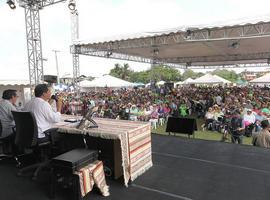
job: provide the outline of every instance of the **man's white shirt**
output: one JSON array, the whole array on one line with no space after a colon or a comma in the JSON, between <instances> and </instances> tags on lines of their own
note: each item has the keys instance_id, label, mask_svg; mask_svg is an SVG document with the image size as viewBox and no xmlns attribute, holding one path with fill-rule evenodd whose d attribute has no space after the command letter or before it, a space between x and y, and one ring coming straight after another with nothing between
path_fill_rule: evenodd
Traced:
<instances>
[{"instance_id":1,"label":"man's white shirt","mask_svg":"<svg viewBox=\"0 0 270 200\"><path fill-rule=\"evenodd\" d=\"M36 119L37 124L38 128L38 138L42 138L45 137L44 131L45 131L51 128L53 124L59 122L61 118L61 114L62 113L53 111L53 110L49 103L41 98L36 97L30 101L25 105L24 110L33 113Z\"/></svg>"}]
</instances>

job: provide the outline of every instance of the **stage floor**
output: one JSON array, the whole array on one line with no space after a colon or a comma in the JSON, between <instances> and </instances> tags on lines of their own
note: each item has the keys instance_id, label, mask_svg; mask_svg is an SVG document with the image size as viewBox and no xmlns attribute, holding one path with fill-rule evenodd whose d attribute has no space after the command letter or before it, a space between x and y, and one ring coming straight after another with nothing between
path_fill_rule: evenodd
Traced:
<instances>
[{"instance_id":1,"label":"stage floor","mask_svg":"<svg viewBox=\"0 0 270 200\"><path fill-rule=\"evenodd\" d=\"M270 199L270 150L261 148L209 141L187 139L171 136L152 135L153 167L136 180L127 188L117 181L111 180L107 180L110 187L111 196L104 198L95 191L90 193L85 199L97 200L101 199L116 200L174 200L178 199L187 200L266 200ZM49 199L47 195L49 186L47 176L43 175L37 183L28 178L24 177L16 178L16 168L10 164L0 163L0 200L10 199L15 200L41 200ZM69 195L66 191L57 192L56 200L66 200Z\"/></svg>"}]
</instances>

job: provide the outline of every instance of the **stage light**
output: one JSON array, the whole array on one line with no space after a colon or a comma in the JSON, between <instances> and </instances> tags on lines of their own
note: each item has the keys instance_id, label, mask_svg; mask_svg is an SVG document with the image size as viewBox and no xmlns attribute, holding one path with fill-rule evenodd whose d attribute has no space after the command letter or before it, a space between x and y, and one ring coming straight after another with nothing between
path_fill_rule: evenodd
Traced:
<instances>
[{"instance_id":1,"label":"stage light","mask_svg":"<svg viewBox=\"0 0 270 200\"><path fill-rule=\"evenodd\" d=\"M240 44L236 41L237 42L233 42L230 47L234 49L240 48L239 47Z\"/></svg>"},{"instance_id":2,"label":"stage light","mask_svg":"<svg viewBox=\"0 0 270 200\"><path fill-rule=\"evenodd\" d=\"M153 48L153 53L156 57L159 53L159 49L157 48L156 48L154 50Z\"/></svg>"},{"instance_id":3,"label":"stage light","mask_svg":"<svg viewBox=\"0 0 270 200\"><path fill-rule=\"evenodd\" d=\"M15 9L16 7L14 0L7 0L7 2L6 2L9 6L11 9Z\"/></svg>"},{"instance_id":4,"label":"stage light","mask_svg":"<svg viewBox=\"0 0 270 200\"><path fill-rule=\"evenodd\" d=\"M71 11L75 10L76 6L75 1L74 0L70 0L68 6L68 7Z\"/></svg>"},{"instance_id":5,"label":"stage light","mask_svg":"<svg viewBox=\"0 0 270 200\"><path fill-rule=\"evenodd\" d=\"M188 29L186 32L185 37L187 39L191 39L191 34L192 34L191 30Z\"/></svg>"},{"instance_id":6,"label":"stage light","mask_svg":"<svg viewBox=\"0 0 270 200\"><path fill-rule=\"evenodd\" d=\"M106 53L106 57L109 58L113 53L111 50Z\"/></svg>"}]
</instances>

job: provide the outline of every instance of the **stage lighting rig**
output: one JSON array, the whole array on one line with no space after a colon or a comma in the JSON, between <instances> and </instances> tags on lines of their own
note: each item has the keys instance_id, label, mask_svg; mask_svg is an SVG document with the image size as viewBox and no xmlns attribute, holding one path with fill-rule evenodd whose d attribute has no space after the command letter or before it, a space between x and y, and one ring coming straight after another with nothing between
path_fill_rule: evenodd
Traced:
<instances>
[{"instance_id":1,"label":"stage lighting rig","mask_svg":"<svg viewBox=\"0 0 270 200\"><path fill-rule=\"evenodd\" d=\"M16 7L14 0L7 0L7 2L6 2L9 6L11 9L15 9Z\"/></svg>"},{"instance_id":2,"label":"stage lighting rig","mask_svg":"<svg viewBox=\"0 0 270 200\"><path fill-rule=\"evenodd\" d=\"M76 8L76 4L74 0L70 0L68 6L68 8L72 11L74 11Z\"/></svg>"},{"instance_id":3,"label":"stage lighting rig","mask_svg":"<svg viewBox=\"0 0 270 200\"><path fill-rule=\"evenodd\" d=\"M28 62L29 72L30 86L32 91L36 85L44 81L42 80L43 74L43 67L42 44L41 40L40 21L40 16L39 11L48 6L54 5L54 4L62 2L66 2L68 0L6 0L6 2L12 10L16 8L15 2L21 7L25 8L25 16L26 36L27 42ZM68 6L71 11L72 16L76 19L72 24L75 30L71 33L76 33L74 39L78 39L78 31L77 20L78 16L76 8L76 4L75 0L69 0ZM76 70L77 72L75 77L77 78L79 74L79 60L76 54L76 62L74 61L76 65Z\"/></svg>"}]
</instances>

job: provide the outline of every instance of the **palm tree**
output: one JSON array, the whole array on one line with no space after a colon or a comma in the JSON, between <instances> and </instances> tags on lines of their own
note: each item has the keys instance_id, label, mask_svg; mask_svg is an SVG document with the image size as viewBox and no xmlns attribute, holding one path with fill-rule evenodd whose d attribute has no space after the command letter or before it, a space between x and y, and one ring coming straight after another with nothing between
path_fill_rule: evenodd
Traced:
<instances>
[{"instance_id":1,"label":"palm tree","mask_svg":"<svg viewBox=\"0 0 270 200\"><path fill-rule=\"evenodd\" d=\"M122 71L122 79L127 80L129 79L129 75L131 70L130 69L129 64L125 63L123 66Z\"/></svg>"}]
</instances>

